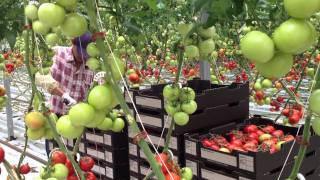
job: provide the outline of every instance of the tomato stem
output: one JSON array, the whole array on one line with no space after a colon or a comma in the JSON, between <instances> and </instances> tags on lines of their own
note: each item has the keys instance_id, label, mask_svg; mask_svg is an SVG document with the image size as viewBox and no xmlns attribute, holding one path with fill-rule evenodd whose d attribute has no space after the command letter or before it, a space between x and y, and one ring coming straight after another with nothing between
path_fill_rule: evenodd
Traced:
<instances>
[{"instance_id":1,"label":"tomato stem","mask_svg":"<svg viewBox=\"0 0 320 180\"><path fill-rule=\"evenodd\" d=\"M133 117L129 108L124 99L122 92L120 88L116 83L116 81L114 75L111 70L111 65L109 61L107 60L105 51L107 48L102 39L96 39L96 44L100 52L100 58L101 56L104 62L103 66L103 70L108 74L105 76L111 75L111 79L109 82L116 97L119 102L121 107L127 116L128 124L129 124L132 129L134 133L140 133L140 130L136 122L128 119L134 119L132 118L128 118L128 116ZM149 145L147 144L145 140L141 139L138 143L139 146L143 151L147 157L149 163L152 168L153 171L159 180L163 180L165 179L160 167L160 166L155 159L154 155L150 149ZM95 7L94 3L96 2L89 0L86 0L88 8L87 9L91 27L95 30L99 30L97 20L96 11L98 11ZM113 57L115 55L111 52L110 52Z\"/></svg>"},{"instance_id":2,"label":"tomato stem","mask_svg":"<svg viewBox=\"0 0 320 180\"><path fill-rule=\"evenodd\" d=\"M288 180L292 180L296 179L297 175L298 174L307 149L307 146L303 143L301 143L298 154L295 159L294 167L293 168L289 176ZM303 132L302 142L309 142L310 136L311 136L310 132L311 122L312 113L310 109L310 105L309 105L307 113L307 118L306 116ZM314 80L316 83L312 88L312 90L311 92L319 88L320 74L320 64L318 64L317 70L315 75Z\"/></svg>"}]
</instances>

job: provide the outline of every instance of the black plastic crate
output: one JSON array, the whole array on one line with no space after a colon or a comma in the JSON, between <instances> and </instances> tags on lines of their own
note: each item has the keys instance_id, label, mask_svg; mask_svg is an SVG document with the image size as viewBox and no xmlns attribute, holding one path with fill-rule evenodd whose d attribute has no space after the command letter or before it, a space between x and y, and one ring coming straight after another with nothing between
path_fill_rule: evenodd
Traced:
<instances>
[{"instance_id":1,"label":"black plastic crate","mask_svg":"<svg viewBox=\"0 0 320 180\"><path fill-rule=\"evenodd\" d=\"M130 172L133 172L139 174L140 172L140 162L138 158L136 157L130 156L129 158Z\"/></svg>"},{"instance_id":2,"label":"black plastic crate","mask_svg":"<svg viewBox=\"0 0 320 180\"><path fill-rule=\"evenodd\" d=\"M144 176L141 175L141 174L133 172L130 172L130 180L143 180Z\"/></svg>"},{"instance_id":3,"label":"black plastic crate","mask_svg":"<svg viewBox=\"0 0 320 180\"><path fill-rule=\"evenodd\" d=\"M87 141L98 144L100 146L107 146L115 148L124 148L128 147L128 128L126 125L122 132L118 133L113 132L109 131L103 131L96 129L87 129L85 133L85 141Z\"/></svg>"},{"instance_id":4,"label":"black plastic crate","mask_svg":"<svg viewBox=\"0 0 320 180\"><path fill-rule=\"evenodd\" d=\"M200 163L200 171L201 179L204 180L275 180L279 177L282 166L269 171L262 174L249 174L230 169L212 164L208 163ZM317 157L315 156L319 156L319 152L316 153L308 156L309 155L306 156L302 164L300 171L305 177L308 180L317 180L316 168L319 162ZM291 171L294 164L294 163L295 162L291 161L286 164L279 180L285 180L289 175Z\"/></svg>"},{"instance_id":5,"label":"black plastic crate","mask_svg":"<svg viewBox=\"0 0 320 180\"><path fill-rule=\"evenodd\" d=\"M289 142L282 144L281 151L271 154L268 152L244 152L234 151L231 153L226 153L212 150L208 148L202 146L201 139L207 137L208 133L215 134L223 135L231 131L231 130L240 129L246 124L266 125L273 124L273 121L259 117L255 117L248 120L233 123L215 128L209 131L204 132L195 134L186 134L185 143L186 151L185 155L187 158L190 157L197 159L202 162L209 163L217 165L226 167L229 169L236 170L240 172L250 173L255 174L262 174L271 171L280 167L284 164L285 159L293 142ZM310 145L307 149L307 154L314 153L319 150L320 144L320 137L316 136L311 136L310 141ZM275 128L283 130L285 134L296 135L298 129L294 127L290 127L274 124ZM296 143L293 148L292 152L289 158L289 161L292 161L294 157L297 153L300 145ZM300 133L303 131L301 129Z\"/></svg>"},{"instance_id":6,"label":"black plastic crate","mask_svg":"<svg viewBox=\"0 0 320 180\"><path fill-rule=\"evenodd\" d=\"M188 82L189 86L194 88L197 93L196 96L196 101L198 105L197 111L194 114L190 115L189 123L184 126L175 126L174 133L178 135L181 135L185 133L196 132L203 129L220 125L231 122L237 119L246 119L249 115L249 87L248 83L243 84L219 85L212 85L209 81L199 80L193 80ZM164 107L164 100L162 96L162 92L164 85L155 85L149 89L137 91L133 91L135 103L143 124L147 127L161 129L169 127L170 123L166 123L167 116ZM140 123L136 113L135 114L138 123Z\"/></svg>"},{"instance_id":7,"label":"black plastic crate","mask_svg":"<svg viewBox=\"0 0 320 180\"><path fill-rule=\"evenodd\" d=\"M184 157L184 136L177 136L173 135L171 138L170 145L169 143L169 148L173 153L176 157L176 160L180 163L178 164L183 165L185 164ZM164 132L163 138L159 138L161 137L161 132L149 129L148 128L147 132L150 138L154 144L156 148L158 147L158 152L162 152L162 150L164 146L166 132ZM146 160L146 158L143 152L138 146L133 143L133 139L131 138L135 135L129 131L129 154L132 156L139 157L137 158ZM153 152L155 152L153 148L149 142L147 138L146 141ZM159 148L158 145L158 143L159 144Z\"/></svg>"},{"instance_id":8,"label":"black plastic crate","mask_svg":"<svg viewBox=\"0 0 320 180\"><path fill-rule=\"evenodd\" d=\"M190 157L186 157L185 163L185 167L188 167L192 169L193 175L193 179L200 179L200 161L198 159Z\"/></svg>"},{"instance_id":9,"label":"black plastic crate","mask_svg":"<svg viewBox=\"0 0 320 180\"><path fill-rule=\"evenodd\" d=\"M116 164L106 163L106 177L111 179L118 180L125 180L130 179L130 172L129 167L130 169L129 163L120 164L114 165Z\"/></svg>"},{"instance_id":10,"label":"black plastic crate","mask_svg":"<svg viewBox=\"0 0 320 180\"><path fill-rule=\"evenodd\" d=\"M221 105L234 103L244 99L249 99L249 83L233 83L229 85L222 85L210 84L211 81L194 79L187 82L186 86L193 88L196 93L196 98L195 100L198 104L198 110L203 110L209 107L213 107ZM158 85L154 85L149 89L132 91L134 98L134 103L140 108L146 108L160 110L164 110L164 100L162 94L163 89L166 84L162 84Z\"/></svg>"},{"instance_id":11,"label":"black plastic crate","mask_svg":"<svg viewBox=\"0 0 320 180\"><path fill-rule=\"evenodd\" d=\"M85 143L86 154L90 156L105 162L114 164L114 165L126 163L128 164L129 154L129 150L127 147L123 148L115 148L106 146L100 147L99 148L96 144L87 142L88 143Z\"/></svg>"}]
</instances>

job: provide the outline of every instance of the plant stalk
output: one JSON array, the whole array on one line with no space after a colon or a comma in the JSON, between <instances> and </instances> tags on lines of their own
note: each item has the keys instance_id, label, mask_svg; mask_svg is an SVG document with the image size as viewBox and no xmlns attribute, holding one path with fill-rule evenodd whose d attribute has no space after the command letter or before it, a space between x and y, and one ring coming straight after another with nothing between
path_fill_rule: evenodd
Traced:
<instances>
[{"instance_id":1,"label":"plant stalk","mask_svg":"<svg viewBox=\"0 0 320 180\"><path fill-rule=\"evenodd\" d=\"M98 48L100 52L100 56L103 58L104 62L104 66L103 66L107 73L111 75L111 83L110 83L113 91L123 110L127 115L127 117L133 117L130 110L125 101L121 90L115 82L116 82L113 74L112 74L110 62L107 60L105 51L107 48L102 39L98 38L96 42ZM155 159L154 155L151 151L149 146L146 142L145 140L141 139L138 143L139 146L143 151L147 157L149 163L152 168L152 169L156 176L158 180L163 180L165 179L163 174L158 163ZM91 0L87 0L88 13L90 20L91 27L95 30L99 30L97 20L96 11L94 3L96 3ZM130 119L126 118L134 133L140 133L140 130L135 120Z\"/></svg>"},{"instance_id":2,"label":"plant stalk","mask_svg":"<svg viewBox=\"0 0 320 180\"><path fill-rule=\"evenodd\" d=\"M307 113L307 116L305 122L305 123L303 131L302 143L300 146L298 154L295 158L295 161L294 166L288 178L288 180L294 180L297 178L297 174L298 174L307 149L307 147L304 143L304 142L308 143L311 135L310 134L311 121L312 113L309 106ZM312 87L312 91L311 92L319 88L320 74L320 64L318 64L318 65L315 77L314 79L316 83L315 86Z\"/></svg>"}]
</instances>

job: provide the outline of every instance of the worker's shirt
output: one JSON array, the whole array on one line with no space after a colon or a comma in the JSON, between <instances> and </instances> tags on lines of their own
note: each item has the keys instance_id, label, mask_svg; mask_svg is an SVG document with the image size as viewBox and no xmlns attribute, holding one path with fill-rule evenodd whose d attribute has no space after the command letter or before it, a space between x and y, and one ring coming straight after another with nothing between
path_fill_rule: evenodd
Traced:
<instances>
[{"instance_id":1,"label":"worker's shirt","mask_svg":"<svg viewBox=\"0 0 320 180\"><path fill-rule=\"evenodd\" d=\"M55 54L53 58L54 63L51 68L51 74L53 78L57 81L62 89L78 102L82 101L84 100L92 82L94 76L94 72L86 68L85 63L84 63L78 68L76 67L74 57L72 51L72 47L64 47L58 46L54 48ZM58 96L54 95L51 98L52 111L57 114L67 114L68 108L63 102L62 98Z\"/></svg>"}]
</instances>

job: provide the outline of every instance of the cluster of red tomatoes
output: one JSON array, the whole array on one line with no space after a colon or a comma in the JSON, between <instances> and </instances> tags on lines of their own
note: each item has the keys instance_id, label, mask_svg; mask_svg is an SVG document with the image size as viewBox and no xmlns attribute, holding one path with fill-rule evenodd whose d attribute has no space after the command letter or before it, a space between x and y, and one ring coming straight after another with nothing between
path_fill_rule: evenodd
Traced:
<instances>
[{"instance_id":1,"label":"cluster of red tomatoes","mask_svg":"<svg viewBox=\"0 0 320 180\"><path fill-rule=\"evenodd\" d=\"M303 116L303 110L302 106L298 105L295 105L290 108L291 107L288 107L282 110L282 115L287 116L285 117L289 118L284 121L284 124L289 123L292 125L294 125L298 124L300 120Z\"/></svg>"},{"instance_id":2,"label":"cluster of red tomatoes","mask_svg":"<svg viewBox=\"0 0 320 180\"><path fill-rule=\"evenodd\" d=\"M41 176L60 177L65 177L62 179L71 180L79 180L79 179L71 162L67 157L62 151L57 150L52 153L51 158L51 169L46 169L42 172ZM95 180L97 179L94 173L91 171L94 166L95 162L94 161L91 157L85 156L80 158L79 165L81 169L85 174L86 180Z\"/></svg>"},{"instance_id":3,"label":"cluster of red tomatoes","mask_svg":"<svg viewBox=\"0 0 320 180\"><path fill-rule=\"evenodd\" d=\"M168 180L192 180L193 175L192 170L188 167L180 168L177 163L174 162L167 153L161 153L155 157L156 160L161 166L162 173L165 175L165 179Z\"/></svg>"},{"instance_id":4,"label":"cluster of red tomatoes","mask_svg":"<svg viewBox=\"0 0 320 180\"><path fill-rule=\"evenodd\" d=\"M249 152L256 152L260 151L274 153L280 150L283 143L294 140L294 136L290 135L285 135L283 131L278 129L278 130L272 125L268 125L263 127L259 127L253 124L249 124L244 127L243 130L233 130L227 134L227 138L223 136L219 135L214 135L209 138L205 138L201 141L203 146L210 149L227 153L231 153L232 151Z\"/></svg>"}]
</instances>

